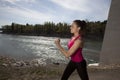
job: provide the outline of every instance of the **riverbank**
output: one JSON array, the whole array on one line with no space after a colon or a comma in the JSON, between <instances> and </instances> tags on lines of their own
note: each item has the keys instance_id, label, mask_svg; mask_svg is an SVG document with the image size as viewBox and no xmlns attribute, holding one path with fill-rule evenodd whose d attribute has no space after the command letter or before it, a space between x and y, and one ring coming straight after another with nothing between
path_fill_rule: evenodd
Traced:
<instances>
[{"instance_id":1,"label":"riverbank","mask_svg":"<svg viewBox=\"0 0 120 80\"><path fill-rule=\"evenodd\" d=\"M30 62L29 61L27 65L26 63L28 62L22 62L16 61L13 59L9 57L1 56L0 57L0 80L60 80L61 77L64 70L66 66L66 64L61 64L57 63L42 65L41 64L34 61L32 63ZM108 66L92 66L88 65L87 68L88 66L88 71L90 79L91 80L119 80L120 76L120 65ZM78 80L80 79L76 71L71 75L69 80ZM30 63L32 64L29 64Z\"/></svg>"},{"instance_id":2,"label":"riverbank","mask_svg":"<svg viewBox=\"0 0 120 80\"><path fill-rule=\"evenodd\" d=\"M0 34L12 35L19 36L39 36L50 37L54 37L67 38L71 38L72 34L66 35L62 36L64 35L56 34L52 35L54 34L36 34L22 33L8 33L0 32ZM103 38L100 37L100 38L96 36L89 35L85 35L85 40L90 40L97 41L101 41L99 42L103 41Z\"/></svg>"}]
</instances>

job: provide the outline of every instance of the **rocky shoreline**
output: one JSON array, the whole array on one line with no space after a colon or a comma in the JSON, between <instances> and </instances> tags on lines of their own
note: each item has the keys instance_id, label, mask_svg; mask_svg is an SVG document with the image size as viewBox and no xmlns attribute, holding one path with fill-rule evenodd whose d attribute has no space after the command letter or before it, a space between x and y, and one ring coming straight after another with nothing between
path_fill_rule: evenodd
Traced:
<instances>
[{"instance_id":1,"label":"rocky shoreline","mask_svg":"<svg viewBox=\"0 0 120 80\"><path fill-rule=\"evenodd\" d=\"M55 63L49 64L47 64L40 61L42 60L37 60L37 59L29 61L18 61L10 57L2 56L0 56L0 80L60 80L61 77L64 70L66 66L66 64ZM91 79L92 80L101 80L101 78L104 77L106 77L107 79L104 80L107 80L109 78L107 77L111 75L112 74L116 74L117 77L115 77L116 79L119 75L120 70L120 66L118 63L117 65L113 65L107 66L109 65L103 66L93 65L89 65L87 66L88 68L89 75ZM74 72L71 77L70 80L79 80L79 76L76 75L78 75L77 72ZM100 77L99 79L99 75L104 75ZM112 80L114 79L110 79L108 80Z\"/></svg>"},{"instance_id":2,"label":"rocky shoreline","mask_svg":"<svg viewBox=\"0 0 120 80\"><path fill-rule=\"evenodd\" d=\"M58 76L62 73L61 71L62 69L59 64L60 63L55 63L47 65L39 60L35 59L36 60L26 61L18 61L10 57L2 56L0 56L0 80L49 80L49 78L53 78ZM59 69L61 68L61 70Z\"/></svg>"},{"instance_id":3,"label":"rocky shoreline","mask_svg":"<svg viewBox=\"0 0 120 80\"><path fill-rule=\"evenodd\" d=\"M13 67L32 67L36 66L34 67L44 66L51 65L49 64L56 65L60 65L60 63L52 63L48 64L42 61L42 59L35 59L27 61L28 60L19 60L19 61L14 59L10 57L4 56L0 56L0 65L6 67L10 66ZM93 68L104 69L108 69L119 68L120 66L120 64L116 64L110 65L99 66L99 63L94 63L96 64L90 64L89 63L88 68ZM65 64L64 63L64 65L65 65Z\"/></svg>"},{"instance_id":4,"label":"rocky shoreline","mask_svg":"<svg viewBox=\"0 0 120 80\"><path fill-rule=\"evenodd\" d=\"M0 56L0 65L6 67L35 67L33 66L37 67L41 66L45 66L48 65L44 62L43 61L42 59L35 59L27 61L28 60L19 60L19 61L14 59L10 57L2 56ZM55 65L59 65L59 63L51 63Z\"/></svg>"}]
</instances>

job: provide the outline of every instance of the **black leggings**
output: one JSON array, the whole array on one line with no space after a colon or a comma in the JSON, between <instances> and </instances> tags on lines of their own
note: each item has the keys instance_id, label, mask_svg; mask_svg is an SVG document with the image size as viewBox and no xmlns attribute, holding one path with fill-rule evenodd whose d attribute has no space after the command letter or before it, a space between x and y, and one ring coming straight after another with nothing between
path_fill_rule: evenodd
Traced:
<instances>
[{"instance_id":1,"label":"black leggings","mask_svg":"<svg viewBox=\"0 0 120 80\"><path fill-rule=\"evenodd\" d=\"M77 70L77 71L81 79L82 80L89 80L88 73L87 74L87 69L86 60L84 60L80 62L73 62L71 59L66 68L67 69L65 69L63 74L61 80L68 80L69 77L76 68Z\"/></svg>"}]
</instances>

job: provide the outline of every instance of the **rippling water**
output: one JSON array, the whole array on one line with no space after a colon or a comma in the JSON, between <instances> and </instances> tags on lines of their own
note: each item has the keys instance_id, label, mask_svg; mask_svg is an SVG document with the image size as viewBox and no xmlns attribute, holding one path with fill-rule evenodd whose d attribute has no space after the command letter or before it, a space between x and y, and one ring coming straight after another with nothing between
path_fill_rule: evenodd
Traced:
<instances>
[{"instance_id":1,"label":"rippling water","mask_svg":"<svg viewBox=\"0 0 120 80\"><path fill-rule=\"evenodd\" d=\"M27 60L38 59L42 59L43 63L44 61L47 62L53 62L66 63L70 60L68 59L67 59L63 56L64 55L59 52L54 43L54 41L56 37L51 37L35 36L28 36L14 35L0 34L0 55L4 55L13 57L18 60ZM90 41L86 42L85 47L83 50L83 54L87 61L91 63L91 62L95 63L93 62L98 62L99 60L99 54L101 46L101 43L89 42ZM61 38L61 44L67 51L68 47L67 49L67 43L69 39L70 38ZM97 49L96 47L97 45Z\"/></svg>"}]
</instances>

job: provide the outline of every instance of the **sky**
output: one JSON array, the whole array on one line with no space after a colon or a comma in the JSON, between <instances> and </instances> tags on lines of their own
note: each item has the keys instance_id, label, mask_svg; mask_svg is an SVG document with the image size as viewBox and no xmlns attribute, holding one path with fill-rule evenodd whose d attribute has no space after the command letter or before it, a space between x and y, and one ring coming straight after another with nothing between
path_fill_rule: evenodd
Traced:
<instances>
[{"instance_id":1,"label":"sky","mask_svg":"<svg viewBox=\"0 0 120 80\"><path fill-rule=\"evenodd\" d=\"M25 23L34 24L42 24L47 21L53 22L52 21L56 23L61 22L71 23L72 21L76 19L92 21L102 21L107 20L109 12L111 1L112 0L0 0L0 26L4 25L8 25L12 23L13 22L21 24L27 24Z\"/></svg>"}]
</instances>

